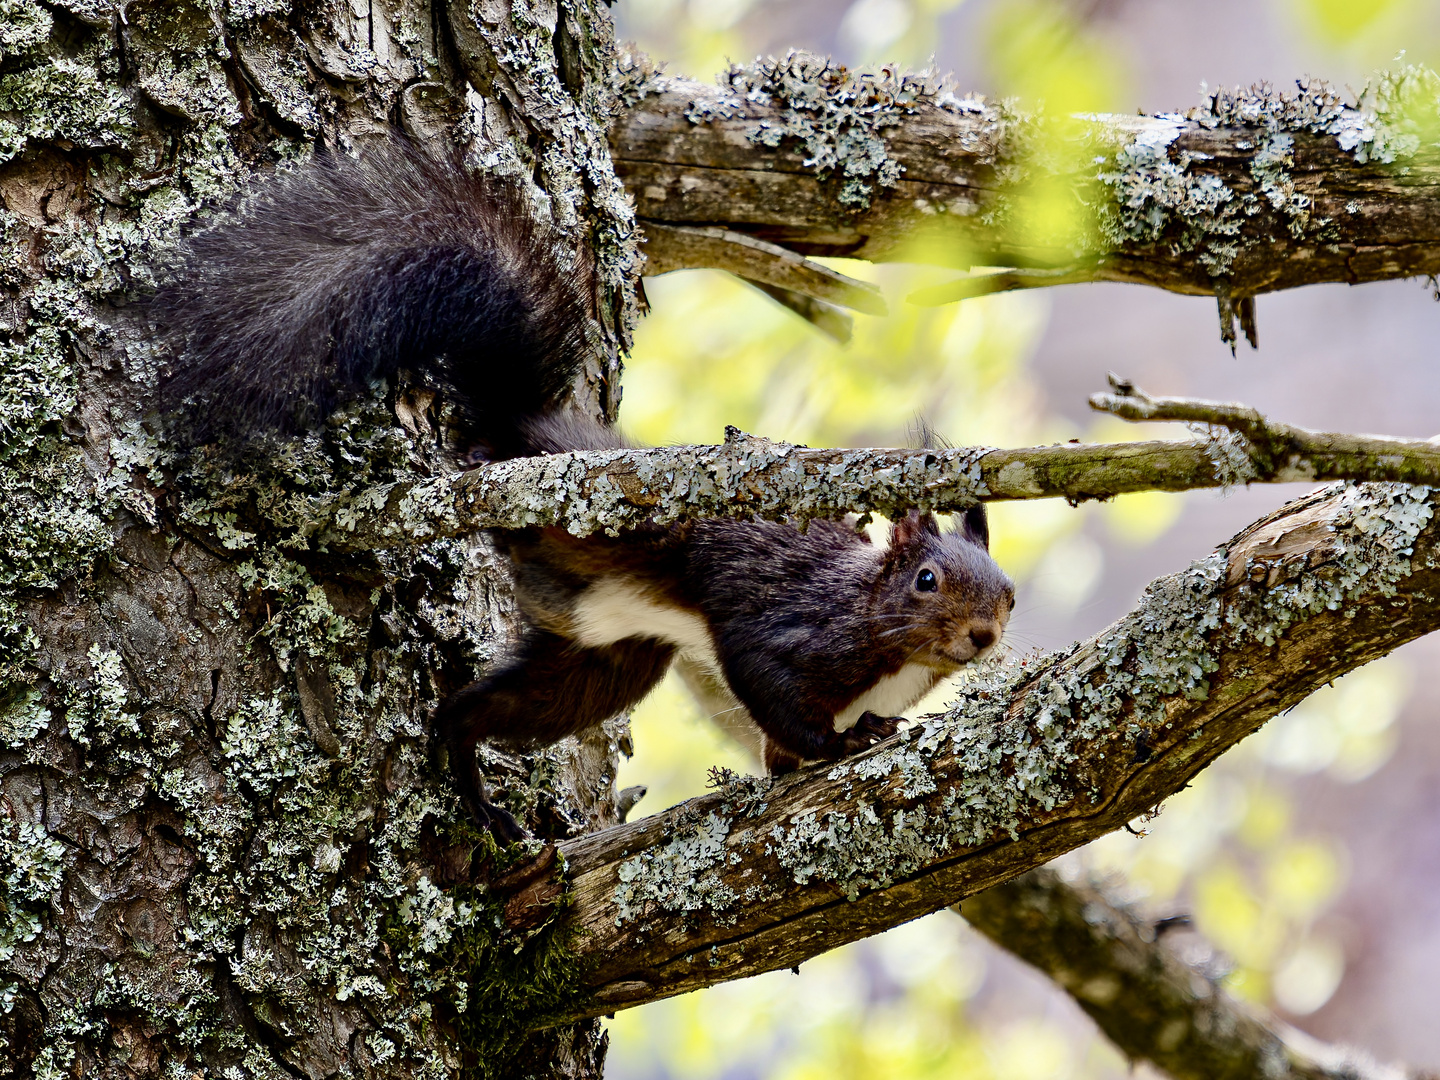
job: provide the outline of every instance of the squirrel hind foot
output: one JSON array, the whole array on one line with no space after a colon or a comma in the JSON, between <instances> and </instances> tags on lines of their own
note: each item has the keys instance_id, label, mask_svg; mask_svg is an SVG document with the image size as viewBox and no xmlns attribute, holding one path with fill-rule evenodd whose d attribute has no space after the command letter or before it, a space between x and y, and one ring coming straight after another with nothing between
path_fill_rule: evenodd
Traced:
<instances>
[{"instance_id":1,"label":"squirrel hind foot","mask_svg":"<svg viewBox=\"0 0 1440 1080\"><path fill-rule=\"evenodd\" d=\"M502 849L516 843L531 839L532 835L505 809L481 797L477 800L466 800L471 814L477 825L489 832Z\"/></svg>"}]
</instances>

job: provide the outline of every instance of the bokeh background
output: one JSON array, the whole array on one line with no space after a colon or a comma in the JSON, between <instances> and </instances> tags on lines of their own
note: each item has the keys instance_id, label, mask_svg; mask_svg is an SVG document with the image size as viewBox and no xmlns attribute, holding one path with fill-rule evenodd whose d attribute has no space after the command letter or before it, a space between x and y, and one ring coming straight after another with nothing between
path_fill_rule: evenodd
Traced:
<instances>
[{"instance_id":1,"label":"bokeh background","mask_svg":"<svg viewBox=\"0 0 1440 1080\"><path fill-rule=\"evenodd\" d=\"M947 276L927 267L842 265L847 272L880 282L892 306L889 318L856 317L854 340L841 347L748 286L717 272L684 272L646 281L651 308L627 368L622 422L649 443L717 442L727 422L761 435L816 445L901 445L918 415L956 444L1159 437L1087 411L1085 400L1114 369L1154 392L1243 400L1282 420L1314 427L1427 437L1440 431L1439 307L1425 282L1319 287L1259 298L1259 351L1221 345L1214 302L1123 285L1072 286L921 310L903 303L907 291ZM1232 752L1135 836L1112 836L1065 860L1073 873L1101 873L1157 917L1188 913L1197 929L1171 940L1221 972L1231 990L1319 1037L1363 1047L1378 1058L1440 1067L1440 643L1423 640L1334 684ZM888 61L952 72L961 89L1042 102L1047 112L1185 110L1209 87L1320 76L1357 94L1375 69L1440 56L1440 5L1427 0L619 0L618 29L672 72L707 79L730 63L797 46L852 64ZM1124 1076L1131 1068L1062 992L943 912L807 963L798 974L778 973L622 1013L611 1024L612 1080L987 1077L1023 1080ZM995 555L1021 584L1010 641L1018 651L1052 648L1098 631L1128 608L1151 578L1181 568L1302 488L1261 487L1224 493L1128 495L1105 505L1026 504L992 509ZM704 790L710 765L756 771L741 751L708 725L675 682L665 684L636 712L635 751L620 780L651 789L635 813L654 812Z\"/></svg>"}]
</instances>

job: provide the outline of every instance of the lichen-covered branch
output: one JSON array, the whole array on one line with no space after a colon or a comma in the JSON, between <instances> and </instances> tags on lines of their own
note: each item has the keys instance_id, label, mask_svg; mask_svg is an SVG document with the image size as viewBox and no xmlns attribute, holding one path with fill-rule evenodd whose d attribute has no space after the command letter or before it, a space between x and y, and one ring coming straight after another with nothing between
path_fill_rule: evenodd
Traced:
<instances>
[{"instance_id":1,"label":"lichen-covered branch","mask_svg":"<svg viewBox=\"0 0 1440 1080\"><path fill-rule=\"evenodd\" d=\"M1017 268L1005 273L970 276L916 298L931 304L994 291L1079 281L1125 281L1220 297L1232 340L1234 317L1253 311L1253 295L1318 282L1359 282L1440 272L1440 148L1432 141L1440 78L1419 67L1378 75L1354 102L1313 80L1283 94L1266 85L1212 95L1187 113L1045 119L962 94L932 73L854 72L805 53L733 68L714 86L633 70L628 109L611 130L616 166L646 227L709 226L749 234L805 254ZM1047 193L1069 191L1071 215L1061 225L1046 228L1028 200L1041 185Z\"/></svg>"},{"instance_id":2,"label":"lichen-covered branch","mask_svg":"<svg viewBox=\"0 0 1440 1080\"><path fill-rule=\"evenodd\" d=\"M575 453L510 460L460 474L374 487L296 511L307 535L332 550L374 549L486 529L560 525L576 535L703 516L750 516L807 519L867 511L891 516L914 507L948 513L985 501L1064 497L1074 502L1145 490L1178 491L1249 483L1348 479L1440 484L1440 443L1318 432L1272 423L1250 408L1186 399L1150 399L1131 387L1128 394L1092 397L1094 407L1133 419L1180 419L1211 425L1204 439L1006 449L810 449L748 436L731 429L724 445Z\"/></svg>"},{"instance_id":3,"label":"lichen-covered branch","mask_svg":"<svg viewBox=\"0 0 1440 1080\"><path fill-rule=\"evenodd\" d=\"M564 923L572 932L579 967L574 1002L561 1016L603 1013L798 962L992 887L1159 807L1219 754L1319 686L1440 626L1440 570L1432 493L1427 487L1334 486L1285 506L1182 573L1154 581L1129 615L1089 641L1009 667L975 672L946 715L931 717L861 756L775 780L738 779L665 813L565 843L571 893Z\"/></svg>"},{"instance_id":4,"label":"lichen-covered branch","mask_svg":"<svg viewBox=\"0 0 1440 1080\"><path fill-rule=\"evenodd\" d=\"M1064 989L1128 1058L1148 1060L1175 1080L1250 1080L1261 1076L1274 1080L1421 1080L1434 1075L1380 1064L1350 1048L1325 1044L1230 997L1212 973L1192 967L1167 946L1163 934L1131 908L1114 900L1098 882L1067 884L1055 870L1043 867L971 897L957 909L982 934L1043 972Z\"/></svg>"}]
</instances>

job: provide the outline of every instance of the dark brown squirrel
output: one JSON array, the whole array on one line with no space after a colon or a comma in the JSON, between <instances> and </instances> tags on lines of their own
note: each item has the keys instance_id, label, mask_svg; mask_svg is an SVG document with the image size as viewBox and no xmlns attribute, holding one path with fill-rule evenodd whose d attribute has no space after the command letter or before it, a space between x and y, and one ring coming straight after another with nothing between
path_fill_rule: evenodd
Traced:
<instances>
[{"instance_id":1,"label":"dark brown squirrel","mask_svg":"<svg viewBox=\"0 0 1440 1080\"><path fill-rule=\"evenodd\" d=\"M578 538L557 527L495 532L512 565L526 632L505 661L439 704L432 721L467 807L503 842L526 835L510 814L488 800L475 756L480 740L537 748L584 729L639 703L677 659L698 696L720 706L722 727L758 726L765 765L775 774L853 754L894 733L900 715L945 677L996 647L1013 607L1013 584L989 555L985 508L966 510L956 532L942 532L933 515L912 512L894 523L882 548L845 521L813 521L804 529L788 523L732 519L699 520ZM303 427L373 382L405 372L444 392L457 419L461 446L491 459L623 446L614 429L558 409L580 367L588 315L584 281L554 254L560 246L511 191L392 138L354 160L331 155L272 183L228 221L188 240L178 279L155 299L156 320L179 354L161 387L162 403L186 416L191 438Z\"/></svg>"}]
</instances>

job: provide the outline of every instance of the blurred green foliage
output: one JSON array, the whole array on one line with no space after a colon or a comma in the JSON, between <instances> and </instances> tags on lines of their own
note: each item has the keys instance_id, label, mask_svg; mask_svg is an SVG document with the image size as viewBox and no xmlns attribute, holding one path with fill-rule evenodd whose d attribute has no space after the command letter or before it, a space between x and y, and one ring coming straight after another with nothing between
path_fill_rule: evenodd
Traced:
<instances>
[{"instance_id":1,"label":"blurred green foliage","mask_svg":"<svg viewBox=\"0 0 1440 1080\"><path fill-rule=\"evenodd\" d=\"M1411 60L1434 65L1440 40L1440 27L1435 6L1430 0L1286 0L1281 9L1301 35L1338 57L1364 70L1378 67L1392 60L1398 53L1407 52Z\"/></svg>"},{"instance_id":2,"label":"blurred green foliage","mask_svg":"<svg viewBox=\"0 0 1440 1080\"><path fill-rule=\"evenodd\" d=\"M1049 300L1042 294L1010 294L925 310L905 304L904 295L945 273L935 269L842 263L844 272L880 283L893 311L886 319L857 316L853 341L839 346L753 288L722 273L684 272L646 281L651 308L627 366L621 421L632 436L649 443L717 442L728 423L762 436L813 445L904 445L917 417L956 444L1019 445L1081 437L1108 441L1185 435L1099 417L1082 431L1052 415L1026 363L1046 325ZM808 962L797 974L780 972L618 1014L611 1027L610 1077L621 1078L1006 1078L1121 1077L1130 1068L1056 988L997 956L947 911ZM1077 872L1106 874L1160 914L1187 910L1234 993L1302 1016L1326 1003L1344 975L1346 928L1331 911L1348 873L1344 847L1294 820L1288 778L1323 774L1336 784L1359 782L1379 768L1396 748L1396 720L1410 685L1404 661L1391 659L1358 671L1279 719L1200 776L1137 835L1113 834L1064 860ZM1033 152L1051 157L1075 152L1062 119L1070 112L1127 108L1130 80L1123 53L1101 23L1081 17L1093 4L1019 0L990 4L982 21L991 85L1058 119ZM1108 558L1152 544L1177 523L1187 497L1155 493L1073 508L1054 501L991 506L994 554L1020 585L1020 605L1059 619L1083 608L1100 586ZM758 772L743 752L703 718L676 679L665 682L634 714L635 756L621 767L620 783L650 788L636 814L657 811L703 791L710 765ZM752 0L627 0L622 27L674 71L702 75L749 56L767 11ZM1367 59L1405 35L1424 41L1430 15L1417 0L1273 0L1299 40ZM839 43L855 57L924 64L957 0L857 0L835 6ZM1064 246L1092 227L1068 191L1048 191L1041 182L1018 203L1014 235L1039 247Z\"/></svg>"}]
</instances>

